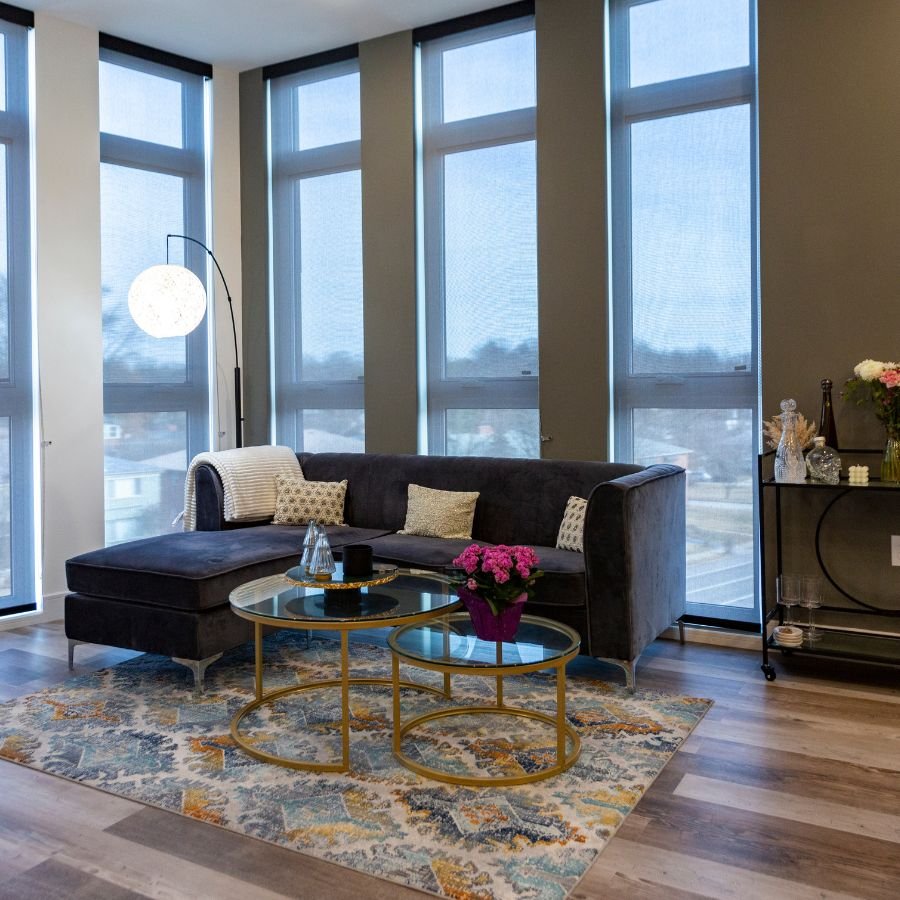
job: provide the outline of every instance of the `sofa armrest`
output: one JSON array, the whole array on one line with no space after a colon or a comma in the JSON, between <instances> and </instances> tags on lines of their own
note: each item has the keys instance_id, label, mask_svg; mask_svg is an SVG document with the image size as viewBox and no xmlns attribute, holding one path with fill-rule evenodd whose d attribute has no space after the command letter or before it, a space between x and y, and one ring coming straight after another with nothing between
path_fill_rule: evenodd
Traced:
<instances>
[{"instance_id":1,"label":"sofa armrest","mask_svg":"<svg viewBox=\"0 0 900 900\"><path fill-rule=\"evenodd\" d=\"M232 522L226 521L224 515L224 489L218 473L212 465L200 464L195 471L196 513L196 531L215 531L269 524L269 519L252 521Z\"/></svg>"},{"instance_id":2,"label":"sofa armrest","mask_svg":"<svg viewBox=\"0 0 900 900\"><path fill-rule=\"evenodd\" d=\"M686 536L685 471L678 466L661 464L597 485L588 497L584 533L585 568L591 656L634 661L647 645L684 613L686 590Z\"/></svg>"}]
</instances>

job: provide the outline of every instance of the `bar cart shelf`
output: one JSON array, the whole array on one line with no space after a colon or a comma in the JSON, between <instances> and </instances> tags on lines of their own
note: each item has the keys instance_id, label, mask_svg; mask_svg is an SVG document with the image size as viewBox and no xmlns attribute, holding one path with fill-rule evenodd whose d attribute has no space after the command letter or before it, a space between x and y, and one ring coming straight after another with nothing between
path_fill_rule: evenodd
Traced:
<instances>
[{"instance_id":1,"label":"bar cart shelf","mask_svg":"<svg viewBox=\"0 0 900 900\"><path fill-rule=\"evenodd\" d=\"M758 455L758 513L760 548L760 570L762 574L762 671L767 681L774 681L777 673L769 658L770 651L776 650L786 656L794 654L860 661L900 666L900 608L885 607L878 602L853 595L834 579L823 557L820 542L823 524L831 508L848 494L861 493L871 496L888 494L895 498L900 512L900 484L872 479L864 486L851 486L844 476L836 486L808 481L794 484L776 482L772 473L775 450ZM820 491L829 497L815 526L815 553L819 568L825 581L849 602L847 606L821 605L816 612L834 612L859 618L859 626L817 625L823 638L812 646L785 647L776 643L768 633L768 625L773 619L784 625L784 609L767 590L765 527L767 503L774 503L776 576L783 573L783 545L782 506L798 491ZM897 634L869 628L865 625L875 616L896 622ZM841 450L846 457L875 456L874 471L880 461L881 450Z\"/></svg>"}]
</instances>

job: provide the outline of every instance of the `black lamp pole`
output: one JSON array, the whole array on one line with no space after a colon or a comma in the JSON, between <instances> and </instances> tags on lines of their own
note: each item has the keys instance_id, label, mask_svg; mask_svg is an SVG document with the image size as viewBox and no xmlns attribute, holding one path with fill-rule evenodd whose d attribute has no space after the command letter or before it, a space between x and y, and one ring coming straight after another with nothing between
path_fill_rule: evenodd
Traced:
<instances>
[{"instance_id":1,"label":"black lamp pole","mask_svg":"<svg viewBox=\"0 0 900 900\"><path fill-rule=\"evenodd\" d=\"M236 432L235 437L236 447L242 447L242 422L241 377L236 330L232 299L222 270L215 256L209 248L200 241L189 236L176 234L166 234L166 261L169 262L169 239L174 238L182 239L198 245L209 255L219 273L225 289L230 314L233 333L235 360L234 376L235 396L235 418Z\"/></svg>"}]
</instances>

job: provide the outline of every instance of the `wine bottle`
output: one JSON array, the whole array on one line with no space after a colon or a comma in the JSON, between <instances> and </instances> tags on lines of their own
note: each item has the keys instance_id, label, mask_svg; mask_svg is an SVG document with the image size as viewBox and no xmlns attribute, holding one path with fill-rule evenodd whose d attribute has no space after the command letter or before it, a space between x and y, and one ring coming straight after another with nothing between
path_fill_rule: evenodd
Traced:
<instances>
[{"instance_id":1,"label":"wine bottle","mask_svg":"<svg viewBox=\"0 0 900 900\"><path fill-rule=\"evenodd\" d=\"M817 435L825 438L825 444L835 450L839 450L832 400L832 381L826 378L821 381L822 397L821 410Z\"/></svg>"}]
</instances>

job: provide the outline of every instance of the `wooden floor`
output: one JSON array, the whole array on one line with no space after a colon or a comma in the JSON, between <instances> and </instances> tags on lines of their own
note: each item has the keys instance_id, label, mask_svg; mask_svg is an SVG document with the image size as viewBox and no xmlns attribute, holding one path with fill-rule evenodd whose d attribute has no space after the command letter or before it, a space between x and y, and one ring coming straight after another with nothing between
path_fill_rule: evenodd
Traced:
<instances>
[{"instance_id":1,"label":"wooden floor","mask_svg":"<svg viewBox=\"0 0 900 900\"><path fill-rule=\"evenodd\" d=\"M693 897L764 898L900 897L900 680L897 669L834 666L819 660L776 660L778 681L765 683L754 652L658 640L646 653L638 669L639 686L713 698L716 705L659 777L575 891L572 898L671 898ZM228 898L314 897L403 900L426 895L277 847L0 760L0 898ZM61 622L0 633L0 699L21 695L67 678L66 649ZM77 649L77 672L117 663L131 653L86 645ZM580 658L574 670L619 679L614 669Z\"/></svg>"}]
</instances>

